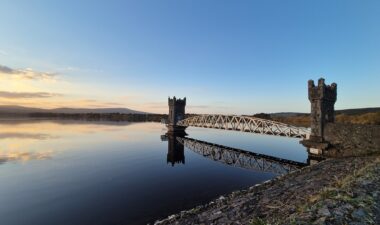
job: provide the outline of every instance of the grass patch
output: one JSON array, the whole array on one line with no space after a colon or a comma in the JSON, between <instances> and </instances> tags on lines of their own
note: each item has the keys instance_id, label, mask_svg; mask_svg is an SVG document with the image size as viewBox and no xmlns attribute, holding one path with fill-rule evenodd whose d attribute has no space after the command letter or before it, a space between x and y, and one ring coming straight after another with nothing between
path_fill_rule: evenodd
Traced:
<instances>
[{"instance_id":1,"label":"grass patch","mask_svg":"<svg viewBox=\"0 0 380 225\"><path fill-rule=\"evenodd\" d=\"M335 182L331 186L323 188L319 193L313 195L308 198L306 203L297 207L297 213L303 213L310 210L309 208L310 204L314 204L314 207L318 209L322 206L322 201L328 199L346 202L356 206L365 207L363 206L375 204L373 198L369 196L364 198L359 196L355 197L352 191L354 184L362 179L372 178L377 175L373 173L376 165L380 163L380 156L376 160L368 164L361 168L353 168L353 172L340 179L337 178Z\"/></svg>"}]
</instances>

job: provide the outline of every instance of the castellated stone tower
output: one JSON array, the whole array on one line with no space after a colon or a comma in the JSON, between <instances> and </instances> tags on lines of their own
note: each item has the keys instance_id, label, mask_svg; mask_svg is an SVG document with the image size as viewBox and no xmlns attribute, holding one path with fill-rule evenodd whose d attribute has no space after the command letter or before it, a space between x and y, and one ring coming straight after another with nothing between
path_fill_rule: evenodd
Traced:
<instances>
[{"instance_id":1,"label":"castellated stone tower","mask_svg":"<svg viewBox=\"0 0 380 225\"><path fill-rule=\"evenodd\" d=\"M169 131L175 132L178 131L184 131L185 127L180 127L176 125L178 121L185 119L185 111L186 101L186 97L183 99L176 99L175 95L172 99L169 96L168 100L169 110L168 125Z\"/></svg>"},{"instance_id":2,"label":"castellated stone tower","mask_svg":"<svg viewBox=\"0 0 380 225\"><path fill-rule=\"evenodd\" d=\"M316 87L313 80L308 80L308 97L311 103L311 132L310 141L319 142L324 142L324 135L323 130L326 123L333 123L335 119L334 112L334 105L337 99L337 84L333 83L330 85L325 85L325 79L321 78L318 80L318 84Z\"/></svg>"}]
</instances>

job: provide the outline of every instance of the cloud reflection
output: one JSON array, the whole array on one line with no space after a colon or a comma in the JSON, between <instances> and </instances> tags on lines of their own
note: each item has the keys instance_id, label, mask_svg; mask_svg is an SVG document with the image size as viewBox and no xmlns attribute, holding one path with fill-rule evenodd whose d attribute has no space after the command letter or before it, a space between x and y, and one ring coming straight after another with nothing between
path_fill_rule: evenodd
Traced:
<instances>
[{"instance_id":1,"label":"cloud reflection","mask_svg":"<svg viewBox=\"0 0 380 225\"><path fill-rule=\"evenodd\" d=\"M9 151L11 152L0 153L0 164L4 164L8 162L26 162L32 160L42 160L51 159L52 151L39 152L35 152L15 151Z\"/></svg>"},{"instance_id":2,"label":"cloud reflection","mask_svg":"<svg viewBox=\"0 0 380 225\"><path fill-rule=\"evenodd\" d=\"M57 138L57 136L53 136L48 134L38 133L26 133L12 132L8 132L6 133L0 133L0 139L7 139L11 138L16 139L28 139L43 140Z\"/></svg>"}]
</instances>

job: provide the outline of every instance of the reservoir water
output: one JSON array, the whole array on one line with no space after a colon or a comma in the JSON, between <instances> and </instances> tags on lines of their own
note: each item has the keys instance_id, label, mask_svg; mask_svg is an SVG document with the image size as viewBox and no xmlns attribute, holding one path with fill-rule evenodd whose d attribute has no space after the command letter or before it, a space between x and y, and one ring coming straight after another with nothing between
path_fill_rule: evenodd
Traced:
<instances>
[{"instance_id":1,"label":"reservoir water","mask_svg":"<svg viewBox=\"0 0 380 225\"><path fill-rule=\"evenodd\" d=\"M270 180L278 175L272 171L247 169L219 161L198 153L187 147L181 147L179 142L174 145L165 137L166 129L162 123L95 123L72 121L38 121L14 120L12 121L0 121L0 224L9 225L68 225L95 225L146 224L180 211L208 202L223 194ZM304 163L307 163L307 152L297 139L201 128L187 128L188 137L194 139Z\"/></svg>"}]
</instances>

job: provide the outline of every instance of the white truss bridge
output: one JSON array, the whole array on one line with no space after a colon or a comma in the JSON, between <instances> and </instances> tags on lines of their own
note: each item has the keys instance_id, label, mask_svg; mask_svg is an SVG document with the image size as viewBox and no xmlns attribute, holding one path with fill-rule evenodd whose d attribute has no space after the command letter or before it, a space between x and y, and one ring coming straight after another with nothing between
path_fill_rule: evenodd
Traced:
<instances>
[{"instance_id":1,"label":"white truss bridge","mask_svg":"<svg viewBox=\"0 0 380 225\"><path fill-rule=\"evenodd\" d=\"M181 137L177 137L177 141L179 142L192 151L212 160L220 162L232 166L252 170L267 172L278 174L285 174L299 169L308 164L278 158L261 154L251 152L219 145L214 144L190 138Z\"/></svg>"},{"instance_id":2,"label":"white truss bridge","mask_svg":"<svg viewBox=\"0 0 380 225\"><path fill-rule=\"evenodd\" d=\"M305 128L297 127L282 123L274 121L258 118L245 116L225 115L213 115L205 114L191 117L177 122L176 126L181 126L185 127L189 126L219 129L240 131L247 132L270 135L282 136L298 138L307 138L310 134L310 130Z\"/></svg>"}]
</instances>

